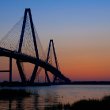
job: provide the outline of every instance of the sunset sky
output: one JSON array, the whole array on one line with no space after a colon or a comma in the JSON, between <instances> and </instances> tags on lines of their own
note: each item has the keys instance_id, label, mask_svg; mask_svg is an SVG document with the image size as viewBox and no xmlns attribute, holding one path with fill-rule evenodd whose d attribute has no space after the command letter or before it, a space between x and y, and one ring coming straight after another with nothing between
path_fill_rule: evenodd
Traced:
<instances>
[{"instance_id":1,"label":"sunset sky","mask_svg":"<svg viewBox=\"0 0 110 110\"><path fill-rule=\"evenodd\" d=\"M110 80L110 0L0 0L0 39L12 28L15 23L19 21L19 20L23 15L25 8L31 8L34 24L36 28L41 42L44 49L45 50L48 45L50 39L53 39L55 43L55 46L60 66L61 71L72 80L98 80L96 81L103 80ZM14 74L16 70L15 69L13 74ZM1 62L0 65L2 65Z\"/></svg>"}]
</instances>

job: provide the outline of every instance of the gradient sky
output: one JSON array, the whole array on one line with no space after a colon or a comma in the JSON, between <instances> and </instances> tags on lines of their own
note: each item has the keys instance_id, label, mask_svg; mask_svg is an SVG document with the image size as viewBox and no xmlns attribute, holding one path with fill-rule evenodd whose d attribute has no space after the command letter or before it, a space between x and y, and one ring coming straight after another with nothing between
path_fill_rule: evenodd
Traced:
<instances>
[{"instance_id":1,"label":"gradient sky","mask_svg":"<svg viewBox=\"0 0 110 110\"><path fill-rule=\"evenodd\" d=\"M33 20L39 35L39 37L44 48L48 46L49 39L53 38L54 40L57 53L61 70L64 74L73 80L110 80L110 0L0 0L0 38L2 38L11 28L23 15L25 7L26 8L31 8L31 9L33 16Z\"/></svg>"}]
</instances>

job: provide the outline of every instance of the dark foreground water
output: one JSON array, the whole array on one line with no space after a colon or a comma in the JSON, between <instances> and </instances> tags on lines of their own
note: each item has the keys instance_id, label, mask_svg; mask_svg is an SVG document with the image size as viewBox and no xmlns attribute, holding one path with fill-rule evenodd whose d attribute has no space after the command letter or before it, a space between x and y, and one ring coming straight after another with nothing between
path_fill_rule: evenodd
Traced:
<instances>
[{"instance_id":1,"label":"dark foreground water","mask_svg":"<svg viewBox=\"0 0 110 110\"><path fill-rule=\"evenodd\" d=\"M45 107L50 106L61 103L64 104L70 103L70 104L80 100L83 99L87 99L94 98L99 99L106 95L110 95L110 85L56 85L58 86L54 86L38 87L34 87L18 88L21 89L26 89L26 90L31 92L33 95L29 96L31 97L20 98L12 100L7 99L3 100L4 99L0 100L0 110L45 110ZM14 89L19 89L17 88L11 88Z\"/></svg>"}]
</instances>

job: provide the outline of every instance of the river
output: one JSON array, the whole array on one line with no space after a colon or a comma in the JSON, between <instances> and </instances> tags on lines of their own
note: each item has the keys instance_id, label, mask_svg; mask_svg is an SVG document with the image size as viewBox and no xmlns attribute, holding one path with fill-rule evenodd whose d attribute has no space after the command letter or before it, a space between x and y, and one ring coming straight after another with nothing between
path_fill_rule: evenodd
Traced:
<instances>
[{"instance_id":1,"label":"river","mask_svg":"<svg viewBox=\"0 0 110 110\"><path fill-rule=\"evenodd\" d=\"M25 90L32 92L30 93L34 94L29 97L24 98L20 99L10 100L0 100L0 110L45 110L45 107L50 106L61 103L64 104L70 103L71 104L82 99L92 99L94 98L99 99L105 96L106 95L110 95L110 85L53 85L55 86L32 87L23 87L19 88L15 87L11 89L27 89Z\"/></svg>"}]
</instances>

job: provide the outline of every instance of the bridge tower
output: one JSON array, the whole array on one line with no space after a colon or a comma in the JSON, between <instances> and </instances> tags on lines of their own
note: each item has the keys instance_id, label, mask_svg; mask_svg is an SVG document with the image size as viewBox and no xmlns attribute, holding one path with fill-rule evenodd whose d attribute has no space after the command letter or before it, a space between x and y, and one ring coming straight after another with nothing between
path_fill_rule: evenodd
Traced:
<instances>
[{"instance_id":1,"label":"bridge tower","mask_svg":"<svg viewBox=\"0 0 110 110\"><path fill-rule=\"evenodd\" d=\"M19 45L18 52L21 53L23 42L26 25L26 20L28 15L29 16L31 28L33 40L34 46L36 57L37 58L39 59L39 55L38 51L37 44L35 36L34 24L33 23L31 12L30 8L26 9L25 8L23 23L21 32ZM23 71L23 70L22 66L20 62L24 62L22 61L20 61L19 59L16 61L18 68L21 79L22 82L26 82L27 80ZM36 64L35 66L31 77L30 82L34 82L36 74L37 68L38 70L38 65Z\"/></svg>"},{"instance_id":2,"label":"bridge tower","mask_svg":"<svg viewBox=\"0 0 110 110\"><path fill-rule=\"evenodd\" d=\"M57 57L54 44L53 39L51 39L49 43L48 51L46 61L48 64L49 62L50 57L53 57L51 56L50 55L51 49L52 47L53 53L54 57L53 55L55 63L56 70L57 68L59 70L58 60ZM47 70L45 68L46 81L47 79L48 83L51 83L50 79L49 78ZM54 82L58 79L57 78L56 76L52 76L55 78L53 78L53 82L52 83L56 83Z\"/></svg>"}]
</instances>

